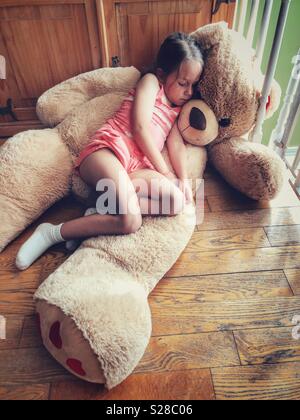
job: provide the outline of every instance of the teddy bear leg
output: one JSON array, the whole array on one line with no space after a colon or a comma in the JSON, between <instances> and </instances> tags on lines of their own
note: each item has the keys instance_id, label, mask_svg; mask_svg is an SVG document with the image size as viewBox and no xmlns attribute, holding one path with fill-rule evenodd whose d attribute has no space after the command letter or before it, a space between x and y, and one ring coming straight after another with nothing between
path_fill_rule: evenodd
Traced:
<instances>
[{"instance_id":1,"label":"teddy bear leg","mask_svg":"<svg viewBox=\"0 0 300 420\"><path fill-rule=\"evenodd\" d=\"M280 191L284 183L286 175L286 170L285 165L278 155L269 148L261 144L253 143L249 142L242 138L233 138L211 146L209 149L209 159L217 170L229 184L247 196L255 200L272 200Z\"/></svg>"},{"instance_id":2,"label":"teddy bear leg","mask_svg":"<svg viewBox=\"0 0 300 420\"><path fill-rule=\"evenodd\" d=\"M147 291L114 261L105 260L105 253L90 249L86 249L82 247L67 260L65 266L68 272L55 272L49 278L38 290L35 295L36 307L43 343L52 356L66 369L84 381L103 384L109 389L117 385L133 371L144 353L149 341L151 333L151 315L149 305L147 301ZM76 254L82 262L81 267L76 266ZM98 268L93 275L87 272L92 268ZM77 275L76 270L81 270L83 266L87 267ZM56 294L56 285L61 290Z\"/></svg>"},{"instance_id":3,"label":"teddy bear leg","mask_svg":"<svg viewBox=\"0 0 300 420\"><path fill-rule=\"evenodd\" d=\"M70 154L67 147L63 143L57 129L44 129L42 130L30 130L20 133L9 139L5 143L0 149L0 252L28 226L53 204L68 193L70 186L70 181L72 170L72 163Z\"/></svg>"},{"instance_id":4,"label":"teddy bear leg","mask_svg":"<svg viewBox=\"0 0 300 420\"><path fill-rule=\"evenodd\" d=\"M92 350L88 341L84 338L83 334L72 319L72 318L63 313L61 309L55 305L52 305L43 300L37 301L36 311L38 327L41 335L44 346L57 361L73 374L82 379L92 383L105 384L105 378L99 361L96 355Z\"/></svg>"},{"instance_id":5,"label":"teddy bear leg","mask_svg":"<svg viewBox=\"0 0 300 420\"><path fill-rule=\"evenodd\" d=\"M42 334L45 345L51 354L66 368L87 381L93 380L103 384L102 373L106 388L111 389L120 383L132 373L144 354L150 340L152 324L148 296L163 276L174 264L194 232L196 219L194 206L190 205L186 212L173 217L145 217L139 231L129 235L103 235L85 240L77 250L53 273L41 284L34 297L37 304L37 310L40 314ZM93 378L90 366L94 364L95 354L98 360L97 376ZM67 327L72 319L77 327ZM71 369L68 360L72 360ZM78 368L77 374L73 368ZM46 302L42 308L42 302Z\"/></svg>"}]
</instances>

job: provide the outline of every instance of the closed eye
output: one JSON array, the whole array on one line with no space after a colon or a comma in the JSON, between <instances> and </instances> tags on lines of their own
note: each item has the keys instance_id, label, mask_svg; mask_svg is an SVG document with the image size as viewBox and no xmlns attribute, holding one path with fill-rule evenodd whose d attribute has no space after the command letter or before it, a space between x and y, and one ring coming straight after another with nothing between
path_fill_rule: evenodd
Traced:
<instances>
[{"instance_id":1,"label":"closed eye","mask_svg":"<svg viewBox=\"0 0 300 420\"><path fill-rule=\"evenodd\" d=\"M184 87L188 86L185 84L181 84L183 83L178 82L180 86ZM192 87L195 88L198 84L198 82L197 82L193 84Z\"/></svg>"}]
</instances>

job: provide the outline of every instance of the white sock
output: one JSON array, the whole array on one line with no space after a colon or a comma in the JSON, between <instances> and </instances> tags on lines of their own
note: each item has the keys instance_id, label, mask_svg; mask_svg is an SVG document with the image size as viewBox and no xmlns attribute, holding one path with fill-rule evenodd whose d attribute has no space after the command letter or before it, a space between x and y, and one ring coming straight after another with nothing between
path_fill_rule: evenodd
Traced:
<instances>
[{"instance_id":1,"label":"white sock","mask_svg":"<svg viewBox=\"0 0 300 420\"><path fill-rule=\"evenodd\" d=\"M54 225L50 223L44 223L38 226L38 227L29 239L23 244L18 253L16 259L16 265L19 270L25 270L49 248L55 244L65 241L61 235L60 231L63 224L58 225Z\"/></svg>"},{"instance_id":2,"label":"white sock","mask_svg":"<svg viewBox=\"0 0 300 420\"><path fill-rule=\"evenodd\" d=\"M81 243L83 241L79 240L75 240L77 239L73 240L66 241L66 248L68 251L72 251L76 250ZM98 213L97 212L96 208L88 208L85 212L84 216L88 216L94 214Z\"/></svg>"}]
</instances>

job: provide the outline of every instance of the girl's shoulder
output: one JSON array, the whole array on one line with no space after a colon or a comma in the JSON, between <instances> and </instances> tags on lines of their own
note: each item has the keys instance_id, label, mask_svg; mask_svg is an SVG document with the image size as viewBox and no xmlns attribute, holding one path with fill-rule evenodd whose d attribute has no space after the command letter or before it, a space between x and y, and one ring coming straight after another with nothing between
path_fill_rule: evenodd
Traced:
<instances>
[{"instance_id":1,"label":"girl's shoulder","mask_svg":"<svg viewBox=\"0 0 300 420\"><path fill-rule=\"evenodd\" d=\"M146 74L140 78L139 83L152 87L155 89L160 90L162 86L161 82L159 80L155 74L151 73L148 73Z\"/></svg>"},{"instance_id":2,"label":"girl's shoulder","mask_svg":"<svg viewBox=\"0 0 300 420\"><path fill-rule=\"evenodd\" d=\"M139 80L136 86L129 91L129 93L132 97L136 97L136 96L138 92L149 97L150 96L155 95L157 99L161 94L163 87L156 76L157 75L151 74L153 73L148 73L139 79Z\"/></svg>"}]
</instances>

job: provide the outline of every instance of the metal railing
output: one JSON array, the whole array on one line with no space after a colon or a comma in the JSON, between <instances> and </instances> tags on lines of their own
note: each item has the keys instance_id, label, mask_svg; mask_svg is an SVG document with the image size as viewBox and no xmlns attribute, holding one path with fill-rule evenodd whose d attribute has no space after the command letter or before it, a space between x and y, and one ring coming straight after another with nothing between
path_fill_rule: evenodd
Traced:
<instances>
[{"instance_id":1,"label":"metal railing","mask_svg":"<svg viewBox=\"0 0 300 420\"><path fill-rule=\"evenodd\" d=\"M289 146L296 124L299 119L300 89L300 48L298 54L294 60L294 66L278 121L269 141L269 147L273 148L281 157L284 161L291 174L290 183L300 199L300 145L291 149ZM245 35L250 44L253 46L255 31L258 30L258 41L255 49L258 62L260 66L265 52L267 38L274 2L273 0L265 0L263 13L260 23L258 17L260 0L237 0L236 10L233 29ZM276 29L268 62L262 93L261 101L256 124L249 138L254 142L261 143L263 138L263 125L266 114L266 107L277 67L289 10L291 2L291 0L281 0L280 11L278 17ZM250 15L247 23L247 14L250 6Z\"/></svg>"}]
</instances>

